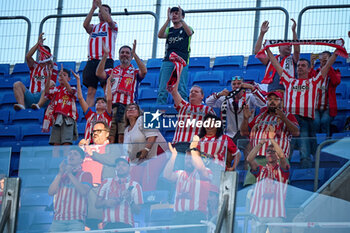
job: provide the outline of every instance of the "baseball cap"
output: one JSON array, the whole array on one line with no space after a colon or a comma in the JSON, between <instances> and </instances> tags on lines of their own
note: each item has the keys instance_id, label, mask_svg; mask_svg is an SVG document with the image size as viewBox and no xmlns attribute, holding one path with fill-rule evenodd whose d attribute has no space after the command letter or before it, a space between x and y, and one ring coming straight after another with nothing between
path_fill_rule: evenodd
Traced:
<instances>
[{"instance_id":1,"label":"baseball cap","mask_svg":"<svg viewBox=\"0 0 350 233\"><path fill-rule=\"evenodd\" d=\"M268 93L267 96L268 98L270 95L274 95L282 99L283 99L283 93L282 93L278 91L272 91Z\"/></svg>"}]
</instances>

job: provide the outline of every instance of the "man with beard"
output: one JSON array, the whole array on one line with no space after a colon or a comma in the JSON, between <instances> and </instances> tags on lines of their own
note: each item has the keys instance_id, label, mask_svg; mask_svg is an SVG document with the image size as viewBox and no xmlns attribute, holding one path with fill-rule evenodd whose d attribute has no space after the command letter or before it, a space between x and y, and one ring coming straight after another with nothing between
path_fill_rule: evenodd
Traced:
<instances>
[{"instance_id":1,"label":"man with beard","mask_svg":"<svg viewBox=\"0 0 350 233\"><path fill-rule=\"evenodd\" d=\"M261 139L266 138L266 134L268 133L268 126L274 126L276 134L274 138L275 140L282 149L287 159L289 157L290 149L290 142L291 136L299 136L299 127L298 123L296 119L292 114L283 111L282 105L283 101L283 96L281 92L276 91L274 92L269 92L267 96L267 109L263 111L257 116L249 123L248 120L251 116L252 112L247 105L244 108L244 118L241 125L241 131L242 135L250 136L251 143L253 148L259 143ZM258 165L266 166L266 160L267 146L265 143L259 150L255 159ZM256 183L256 178L248 171L245 181L244 185L248 185ZM251 130L249 133L249 127Z\"/></svg>"},{"instance_id":2,"label":"man with beard","mask_svg":"<svg viewBox=\"0 0 350 233\"><path fill-rule=\"evenodd\" d=\"M183 169L181 169L174 171L175 160L178 154L176 149L169 143L169 148L172 154L170 159L164 169L164 177L170 181L176 182L176 187L174 209L175 215L173 221L173 223L177 225L190 224L195 224L207 219L208 203L209 192L213 175L210 169L206 168L201 158L198 150L197 149L199 138L196 134L190 146L191 150L191 153L186 154ZM181 232L193 232L192 228L187 229L181 229Z\"/></svg>"},{"instance_id":3,"label":"man with beard","mask_svg":"<svg viewBox=\"0 0 350 233\"><path fill-rule=\"evenodd\" d=\"M336 51L330 58L317 74L311 75L313 77L309 77L311 66L310 62L306 59L299 59L297 66L297 73L298 79L294 76L290 76L274 57L269 48L266 51L270 59L271 63L275 68L280 77L281 82L286 89L285 96L285 107L287 111L295 115L301 128L300 135L300 160L302 168L308 168L312 167L312 163L310 154L315 152L316 144L316 140L314 140L316 133L314 129L314 125L316 102L316 95L318 90L321 86L323 80L327 78L328 72L331 67L334 63L337 57Z\"/></svg>"},{"instance_id":4,"label":"man with beard","mask_svg":"<svg viewBox=\"0 0 350 233\"><path fill-rule=\"evenodd\" d=\"M119 55L120 65L119 65L113 69L104 69L109 50L104 44L103 46L104 54L101 61L98 66L96 72L97 76L103 79L111 78L111 82L112 100L113 106L112 110L113 114L112 124L110 134L110 143L123 143L123 136L125 128L124 117L125 108L127 104L135 103L137 96L139 83L143 80L147 72L147 68L136 53L136 40L134 40L133 49L126 45L122 46L119 50ZM131 63L132 58L134 58L139 68L140 69L135 69Z\"/></svg>"}]
</instances>

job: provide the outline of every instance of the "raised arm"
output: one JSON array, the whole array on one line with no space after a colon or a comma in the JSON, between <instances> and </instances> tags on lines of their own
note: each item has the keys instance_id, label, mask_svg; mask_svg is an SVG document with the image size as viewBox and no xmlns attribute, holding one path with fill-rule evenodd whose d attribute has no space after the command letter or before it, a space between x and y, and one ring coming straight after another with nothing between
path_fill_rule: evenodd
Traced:
<instances>
[{"instance_id":1,"label":"raised arm","mask_svg":"<svg viewBox=\"0 0 350 233\"><path fill-rule=\"evenodd\" d=\"M132 52L131 50L131 53L137 64L139 68L139 73L140 77L144 78L147 73L147 69L145 65L141 60L136 53L136 45L137 41L135 40L134 40Z\"/></svg>"},{"instance_id":2,"label":"raised arm","mask_svg":"<svg viewBox=\"0 0 350 233\"><path fill-rule=\"evenodd\" d=\"M76 79L77 81L77 93L78 99L84 113L87 111L89 106L88 105L83 97L81 86L81 83L79 74L75 73L72 69L71 72Z\"/></svg>"},{"instance_id":3,"label":"raised arm","mask_svg":"<svg viewBox=\"0 0 350 233\"><path fill-rule=\"evenodd\" d=\"M275 128L273 126L269 126L268 131L269 132L268 135L270 141L273 146L280 161L279 160L280 165L283 170L287 170L288 166L285 155L282 149L279 144L275 141Z\"/></svg>"},{"instance_id":4,"label":"raised arm","mask_svg":"<svg viewBox=\"0 0 350 233\"><path fill-rule=\"evenodd\" d=\"M45 95L48 95L49 94L50 86L52 75L52 69L50 68L51 69L47 69L49 70L49 74L45 83L45 86L44 91ZM63 65L61 65L61 70L60 72L64 71L63 70Z\"/></svg>"},{"instance_id":5,"label":"raised arm","mask_svg":"<svg viewBox=\"0 0 350 233\"><path fill-rule=\"evenodd\" d=\"M106 85L106 93L107 109L107 113L111 115L112 115L112 97L111 84L111 80L114 76L113 71L111 75L107 80Z\"/></svg>"},{"instance_id":6,"label":"raised arm","mask_svg":"<svg viewBox=\"0 0 350 233\"><path fill-rule=\"evenodd\" d=\"M104 21L108 23L109 27L113 30L115 29L115 25L112 18L111 17L111 16L107 10L106 12L103 8L101 0L95 0L96 4L99 9L99 11L101 14Z\"/></svg>"},{"instance_id":7,"label":"raised arm","mask_svg":"<svg viewBox=\"0 0 350 233\"><path fill-rule=\"evenodd\" d=\"M102 46L103 50L103 54L102 58L97 67L96 72L96 76L97 76L103 79L106 79L107 77L105 70L105 67L106 61L108 57L109 52L109 48L106 47L105 43L103 43Z\"/></svg>"},{"instance_id":8,"label":"raised arm","mask_svg":"<svg viewBox=\"0 0 350 233\"><path fill-rule=\"evenodd\" d=\"M200 156L200 154L198 150L192 150L198 147L199 137L196 135L194 135L192 141L190 145L192 162L192 163L196 170L197 169L202 176L208 178L209 176L209 172L207 168L205 166Z\"/></svg>"},{"instance_id":9,"label":"raised arm","mask_svg":"<svg viewBox=\"0 0 350 233\"><path fill-rule=\"evenodd\" d=\"M276 113L279 117L286 125L288 131L295 137L299 136L300 133L299 128L299 127L292 122L285 114L281 109L277 108L276 111Z\"/></svg>"},{"instance_id":10,"label":"raised arm","mask_svg":"<svg viewBox=\"0 0 350 233\"><path fill-rule=\"evenodd\" d=\"M33 58L32 57L37 50L39 45L42 45L44 40L46 40L43 37L44 33L41 33L38 38L38 40L36 44L30 49L26 55L26 62L29 68L33 67L35 62Z\"/></svg>"},{"instance_id":11,"label":"raised arm","mask_svg":"<svg viewBox=\"0 0 350 233\"><path fill-rule=\"evenodd\" d=\"M169 6L167 13L167 19L166 21L161 28L158 33L158 38L167 38L166 29L168 26L171 20L170 8Z\"/></svg>"},{"instance_id":12,"label":"raised arm","mask_svg":"<svg viewBox=\"0 0 350 233\"><path fill-rule=\"evenodd\" d=\"M91 33L93 28L91 24L90 23L94 13L97 8L97 4L96 0L93 0L92 6L89 12L84 21L83 26L88 34L90 34Z\"/></svg>"},{"instance_id":13,"label":"raised arm","mask_svg":"<svg viewBox=\"0 0 350 233\"><path fill-rule=\"evenodd\" d=\"M321 71L322 77L326 78L329 70L332 66L336 60L336 59L338 55L337 56L336 51L334 51L332 55L328 60L325 66L323 67L322 67Z\"/></svg>"},{"instance_id":14,"label":"raised arm","mask_svg":"<svg viewBox=\"0 0 350 233\"><path fill-rule=\"evenodd\" d=\"M175 182L177 179L176 173L173 171L175 162L177 155L177 153L176 148L173 147L169 141L168 145L170 150L172 154L171 157L165 167L164 170L163 174L165 178L171 181Z\"/></svg>"},{"instance_id":15,"label":"raised arm","mask_svg":"<svg viewBox=\"0 0 350 233\"><path fill-rule=\"evenodd\" d=\"M183 18L182 15L183 10L182 9L179 5L178 7L179 9L179 13L180 17L182 17L182 18L181 21L183 27L185 31L188 36L192 36L193 35L193 31L192 30L187 24L184 20L184 16Z\"/></svg>"},{"instance_id":16,"label":"raised arm","mask_svg":"<svg viewBox=\"0 0 350 233\"><path fill-rule=\"evenodd\" d=\"M55 195L58 191L59 189L59 185L66 166L64 161L62 161L59 168L59 172L56 176L52 183L50 185L48 190L48 194L51 196Z\"/></svg>"},{"instance_id":17,"label":"raised arm","mask_svg":"<svg viewBox=\"0 0 350 233\"><path fill-rule=\"evenodd\" d=\"M293 59L294 63L297 63L300 57L300 45L293 45L294 50L293 53ZM293 40L298 40L298 39L296 31L296 21L292 18L291 20L293 21L292 30L293 36Z\"/></svg>"},{"instance_id":18,"label":"raised arm","mask_svg":"<svg viewBox=\"0 0 350 233\"><path fill-rule=\"evenodd\" d=\"M255 159L257 155L257 154L261 148L266 142L266 140L260 140L258 144L252 149L248 155L247 159L247 163L248 162L250 166L253 171L256 171L258 167L258 163L255 160Z\"/></svg>"},{"instance_id":19,"label":"raised arm","mask_svg":"<svg viewBox=\"0 0 350 233\"><path fill-rule=\"evenodd\" d=\"M262 25L261 24L260 32L259 36L255 45L254 51L255 55L261 50L262 46L262 44L264 36L268 30L269 28L269 23L268 21L264 21ZM268 62L270 60L266 57L264 58L258 58L265 66Z\"/></svg>"},{"instance_id":20,"label":"raised arm","mask_svg":"<svg viewBox=\"0 0 350 233\"><path fill-rule=\"evenodd\" d=\"M177 81L174 87L175 88L172 88L168 89L168 90L172 96L173 97L175 106L179 106L182 100L183 100L181 96L178 91L178 87L180 80L180 76L179 78L178 76Z\"/></svg>"},{"instance_id":21,"label":"raised arm","mask_svg":"<svg viewBox=\"0 0 350 233\"><path fill-rule=\"evenodd\" d=\"M243 120L240 127L241 135L244 136L249 136L249 122L248 122L250 117L251 117L254 111L255 110L250 110L248 105L244 105L243 110Z\"/></svg>"},{"instance_id":22,"label":"raised arm","mask_svg":"<svg viewBox=\"0 0 350 233\"><path fill-rule=\"evenodd\" d=\"M268 47L266 50L268 56L271 63L274 67L279 75L280 76L282 75L283 71L283 69L280 64L277 60L272 53Z\"/></svg>"}]
</instances>

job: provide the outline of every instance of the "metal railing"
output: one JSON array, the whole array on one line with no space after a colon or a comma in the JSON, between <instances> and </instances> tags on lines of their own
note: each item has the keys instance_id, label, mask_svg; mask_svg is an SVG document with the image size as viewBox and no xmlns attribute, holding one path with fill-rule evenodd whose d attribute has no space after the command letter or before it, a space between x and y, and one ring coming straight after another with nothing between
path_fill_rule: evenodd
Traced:
<instances>
[{"instance_id":1,"label":"metal railing","mask_svg":"<svg viewBox=\"0 0 350 233\"><path fill-rule=\"evenodd\" d=\"M31 29L31 22L27 17L23 16L2 16L1 15L0 20L14 20L21 19L25 21L26 21L27 25L27 31L26 40L26 44L24 56L25 57L26 54L29 50L30 37ZM25 62L25 58L24 57L24 62Z\"/></svg>"},{"instance_id":2,"label":"metal railing","mask_svg":"<svg viewBox=\"0 0 350 233\"><path fill-rule=\"evenodd\" d=\"M299 14L298 16L298 20L297 25L298 25L297 30L297 34L299 39L300 39L301 29L302 21L302 17L305 12L309 10L317 9L321 9L340 8L350 8L350 5L317 5L313 6L308 6L302 9Z\"/></svg>"},{"instance_id":3,"label":"metal railing","mask_svg":"<svg viewBox=\"0 0 350 233\"><path fill-rule=\"evenodd\" d=\"M149 15L153 16L155 20L154 27L153 37L152 54L152 58L156 58L157 46L157 31L159 23L159 21L158 17L154 12L148 11L132 11L130 12L125 9L125 11L123 12L113 12L110 14L114 16L117 15L125 16L134 15ZM44 23L49 19L70 18L85 17L88 15L86 14L63 14L59 15L57 14L55 15L49 15L44 18L40 23L39 30L39 36L43 29ZM96 13L92 15L95 16L99 16ZM55 53L57 53L56 50ZM55 35L58 36L60 35Z\"/></svg>"}]
</instances>

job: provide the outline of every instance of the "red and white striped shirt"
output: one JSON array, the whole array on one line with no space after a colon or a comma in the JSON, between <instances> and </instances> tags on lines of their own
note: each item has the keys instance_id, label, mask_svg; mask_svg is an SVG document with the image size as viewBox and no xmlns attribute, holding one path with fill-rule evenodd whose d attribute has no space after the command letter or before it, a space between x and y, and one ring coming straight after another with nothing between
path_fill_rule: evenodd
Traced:
<instances>
[{"instance_id":1,"label":"red and white striped shirt","mask_svg":"<svg viewBox=\"0 0 350 233\"><path fill-rule=\"evenodd\" d=\"M197 122L202 121L205 115L209 113L215 114L211 107L203 105L193 105L183 100L182 100L180 104L175 107L178 112L178 120L173 140L173 143L184 142L191 142L194 135L198 135L200 127L196 127Z\"/></svg>"},{"instance_id":2,"label":"red and white striped shirt","mask_svg":"<svg viewBox=\"0 0 350 233\"><path fill-rule=\"evenodd\" d=\"M107 58L114 59L115 51L115 44L117 36L118 28L118 26L116 22L114 22L115 26L114 30L110 28L107 22L103 22L105 23L101 23L94 25L92 23L92 31L90 34L88 45L88 56L89 60L96 59L100 60L101 59L102 59L103 54L102 43L104 42L109 49L110 51Z\"/></svg>"},{"instance_id":3,"label":"red and white striped shirt","mask_svg":"<svg viewBox=\"0 0 350 233\"><path fill-rule=\"evenodd\" d=\"M200 211L206 214L207 210L207 203L210 187L210 181L212 177L212 172L208 169L210 175L209 178L202 177L196 169L190 174L183 170L176 171L177 179L175 197L174 212L193 211Z\"/></svg>"},{"instance_id":4,"label":"red and white striped shirt","mask_svg":"<svg viewBox=\"0 0 350 233\"><path fill-rule=\"evenodd\" d=\"M87 151L101 153L99 154L104 154L105 152L106 145L109 145L109 141L108 140L105 144L99 145L91 145L81 146L85 152L85 157L82 164L82 169L83 171L91 173L93 181L92 180L93 184L101 184L102 176L103 165L99 162L93 160L91 155L87 153Z\"/></svg>"},{"instance_id":5,"label":"red and white striped shirt","mask_svg":"<svg viewBox=\"0 0 350 233\"><path fill-rule=\"evenodd\" d=\"M29 91L32 93L40 92L44 90L45 88L45 83L48 77L49 71L46 65L47 64L40 64L34 61L34 65L30 68L30 84ZM56 82L57 78L58 72L57 64L55 62L52 71L51 80L55 82Z\"/></svg>"},{"instance_id":6,"label":"red and white striped shirt","mask_svg":"<svg viewBox=\"0 0 350 233\"><path fill-rule=\"evenodd\" d=\"M103 200L107 200L114 199L122 197L122 193L127 192L131 188L131 199L136 205L143 204L142 188L137 182L133 181L128 178L121 179L117 177L115 178L109 178L103 181L98 193L98 197L102 198ZM103 222L108 223L121 222L133 226L134 222L130 204L126 200L122 200L119 204L114 207L116 208L103 208Z\"/></svg>"},{"instance_id":7,"label":"red and white striped shirt","mask_svg":"<svg viewBox=\"0 0 350 233\"><path fill-rule=\"evenodd\" d=\"M54 220L82 220L84 221L87 214L87 197L80 194L71 181L67 175L62 175L59 186L59 189L57 193L54 197ZM91 187L92 181L92 177L90 173L84 172L80 169L74 174L80 183L87 184Z\"/></svg>"},{"instance_id":8,"label":"red and white striped shirt","mask_svg":"<svg viewBox=\"0 0 350 233\"><path fill-rule=\"evenodd\" d=\"M107 77L108 77L112 74L112 70L114 75L111 81L112 103L118 103L127 104L134 103L137 99L138 88L139 84L143 79L139 74L139 70L134 68L130 63L129 68L123 69L120 65L112 69L106 69Z\"/></svg>"},{"instance_id":9,"label":"red and white striped shirt","mask_svg":"<svg viewBox=\"0 0 350 233\"><path fill-rule=\"evenodd\" d=\"M111 126L112 116L107 113L109 112L106 111L102 114L98 114L95 112L90 108L89 108L85 114L85 117L87 121L86 123L85 134L84 136L85 140L90 140L91 138L91 142L89 143L93 143L93 139L91 136L94 124L98 121L103 121L107 123L110 128Z\"/></svg>"},{"instance_id":10,"label":"red and white striped shirt","mask_svg":"<svg viewBox=\"0 0 350 233\"><path fill-rule=\"evenodd\" d=\"M72 86L73 93L69 93L66 88L66 87L59 85L61 86L50 88L49 92L50 93L44 96L49 99L54 101L54 116L56 117L58 113L71 118L75 120L75 122L78 118L78 114L76 104L76 89Z\"/></svg>"},{"instance_id":11,"label":"red and white striped shirt","mask_svg":"<svg viewBox=\"0 0 350 233\"><path fill-rule=\"evenodd\" d=\"M299 115L304 117L308 117L314 119L316 103L316 97L318 89L321 87L321 82L323 78L320 71L316 77L305 79L296 79L290 76L284 71L280 79L285 88L284 101L286 111L296 115Z\"/></svg>"},{"instance_id":12,"label":"red and white striped shirt","mask_svg":"<svg viewBox=\"0 0 350 233\"><path fill-rule=\"evenodd\" d=\"M227 151L231 153L233 157L239 152L236 145L235 144L232 140L231 138L226 135L223 135L218 138L214 136L210 137L205 136L201 138L197 147L200 151L201 152L205 153L208 157L213 158L215 163L217 163L221 164L225 167L225 155Z\"/></svg>"},{"instance_id":13,"label":"red and white striped shirt","mask_svg":"<svg viewBox=\"0 0 350 233\"><path fill-rule=\"evenodd\" d=\"M255 184L254 193L251 200L250 207L250 212L258 217L267 217L269 218L286 217L285 208L285 203L288 178L289 178L289 167L285 172L278 164L274 167L264 166L259 165L257 171L250 171L257 179L257 183Z\"/></svg>"},{"instance_id":14,"label":"red and white striped shirt","mask_svg":"<svg viewBox=\"0 0 350 233\"><path fill-rule=\"evenodd\" d=\"M257 116L249 123L249 127L252 129L250 134L250 138L253 148L257 145L261 139L265 139L268 131L268 126L270 125L275 127L276 134L275 137L276 142L278 143L287 158L289 157L290 147L290 140L292 136L288 129L286 124L276 115L268 114L267 110ZM287 118L298 127L299 125L294 115L289 113L285 113ZM261 148L258 153L259 156L266 156L267 142Z\"/></svg>"}]
</instances>

